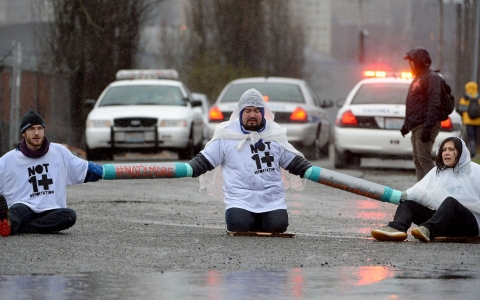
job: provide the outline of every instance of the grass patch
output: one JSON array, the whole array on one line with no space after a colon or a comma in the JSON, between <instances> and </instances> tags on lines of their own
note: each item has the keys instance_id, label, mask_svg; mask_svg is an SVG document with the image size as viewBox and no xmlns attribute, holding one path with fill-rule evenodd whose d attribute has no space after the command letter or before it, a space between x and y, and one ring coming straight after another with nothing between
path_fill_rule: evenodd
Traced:
<instances>
[{"instance_id":1,"label":"grass patch","mask_svg":"<svg viewBox=\"0 0 480 300\"><path fill-rule=\"evenodd\" d=\"M478 164L480 164L480 158L475 157L471 159L472 161Z\"/></svg>"}]
</instances>

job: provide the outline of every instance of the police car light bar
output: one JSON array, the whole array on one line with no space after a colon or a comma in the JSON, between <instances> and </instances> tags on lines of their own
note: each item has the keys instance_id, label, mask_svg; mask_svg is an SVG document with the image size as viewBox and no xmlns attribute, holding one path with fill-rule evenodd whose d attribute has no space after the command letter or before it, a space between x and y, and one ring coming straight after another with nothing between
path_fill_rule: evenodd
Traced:
<instances>
[{"instance_id":1,"label":"police car light bar","mask_svg":"<svg viewBox=\"0 0 480 300\"><path fill-rule=\"evenodd\" d=\"M368 70L370 71L365 71L364 74L367 77L386 78L384 77L399 77L403 79L411 79L412 77L412 73L410 72L403 72L397 73L399 72L394 72L388 73L384 71L374 71Z\"/></svg>"},{"instance_id":2,"label":"police car light bar","mask_svg":"<svg viewBox=\"0 0 480 300\"><path fill-rule=\"evenodd\" d=\"M116 74L116 80L139 79L172 79L177 80L179 76L177 71L173 69L147 69L143 70L119 70Z\"/></svg>"}]
</instances>

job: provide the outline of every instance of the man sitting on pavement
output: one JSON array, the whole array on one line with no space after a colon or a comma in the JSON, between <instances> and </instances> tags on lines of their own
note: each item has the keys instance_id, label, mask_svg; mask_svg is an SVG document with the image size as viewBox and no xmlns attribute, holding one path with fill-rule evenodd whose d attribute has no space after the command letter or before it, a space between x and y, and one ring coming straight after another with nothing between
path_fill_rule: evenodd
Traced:
<instances>
[{"instance_id":1,"label":"man sitting on pavement","mask_svg":"<svg viewBox=\"0 0 480 300\"><path fill-rule=\"evenodd\" d=\"M73 226L76 221L76 212L66 206L66 187L71 185L100 180L102 176L103 166L82 159L75 156L66 148L60 144L50 142L45 135L45 124L43 118L34 111L29 111L23 116L20 127L23 139L14 150L10 151L0 158L0 235L7 236L19 233L50 233L64 230Z\"/></svg>"},{"instance_id":2,"label":"man sitting on pavement","mask_svg":"<svg viewBox=\"0 0 480 300\"><path fill-rule=\"evenodd\" d=\"M213 138L197 156L188 163L193 168L193 177L203 176L199 179L203 188L223 186L224 201L226 205L225 219L228 232L261 232L282 233L286 231L289 224L286 204L284 183L282 179L282 171L286 184L298 189L303 189L305 183L304 174L312 165L287 141L286 130L273 121L273 115L266 106L263 96L256 89L249 89L242 95L236 108L233 112L229 121L219 124L216 128ZM299 177L287 174L282 168ZM249 145L244 144L250 139Z\"/></svg>"}]
</instances>

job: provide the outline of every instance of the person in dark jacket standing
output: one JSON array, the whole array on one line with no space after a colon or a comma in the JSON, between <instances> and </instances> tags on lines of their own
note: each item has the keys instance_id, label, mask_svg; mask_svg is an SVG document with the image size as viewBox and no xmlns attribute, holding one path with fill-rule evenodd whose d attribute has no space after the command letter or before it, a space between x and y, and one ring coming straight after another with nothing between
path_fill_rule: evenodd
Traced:
<instances>
[{"instance_id":1,"label":"person in dark jacket standing","mask_svg":"<svg viewBox=\"0 0 480 300\"><path fill-rule=\"evenodd\" d=\"M411 139L413 150L413 158L416 170L417 180L421 180L434 166L432 155L432 150L434 141L440 130L440 120L439 120L441 105L441 76L434 71L430 69L431 63L431 59L428 51L421 47L417 47L408 51L403 59L408 60L414 78L409 88L406 101L406 111L404 124L401 129L402 137L412 131Z\"/></svg>"}]
</instances>

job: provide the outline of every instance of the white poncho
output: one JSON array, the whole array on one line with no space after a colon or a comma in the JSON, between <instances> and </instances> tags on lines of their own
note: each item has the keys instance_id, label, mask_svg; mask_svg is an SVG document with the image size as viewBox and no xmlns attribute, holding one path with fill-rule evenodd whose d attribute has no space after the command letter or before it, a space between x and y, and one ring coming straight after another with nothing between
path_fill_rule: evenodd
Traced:
<instances>
[{"instance_id":1,"label":"white poncho","mask_svg":"<svg viewBox=\"0 0 480 300\"><path fill-rule=\"evenodd\" d=\"M246 91L241 97L237 106L232 113L229 120L218 124L214 132L212 139L207 143L206 147L215 140L220 139L235 139L239 141L236 149L241 149L248 140L253 145L261 139L269 141L276 141L284 148L298 155L304 156L298 151L288 142L287 138L286 129L279 126L274 120L274 114L268 109L261 93L252 88ZM252 131L248 134L243 134L227 129L234 122L240 122L239 118L239 114L246 106L252 106L264 108L264 115L267 125L265 131L257 132ZM209 195L221 198L223 198L223 192L222 188L224 183L220 165L214 169L204 174L199 177L200 185L200 191L206 190ZM300 191L304 189L306 183L306 179L289 173L282 169L282 174L283 184L285 189L292 188Z\"/></svg>"},{"instance_id":2,"label":"white poncho","mask_svg":"<svg viewBox=\"0 0 480 300\"><path fill-rule=\"evenodd\" d=\"M470 153L462 139L462 153L457 165L453 168L448 168L437 173L437 167L435 167L426 174L423 179L407 190L407 199L414 201L424 206L437 210L442 202L449 196L453 197L473 213L480 227L480 165L470 161Z\"/></svg>"}]
</instances>

